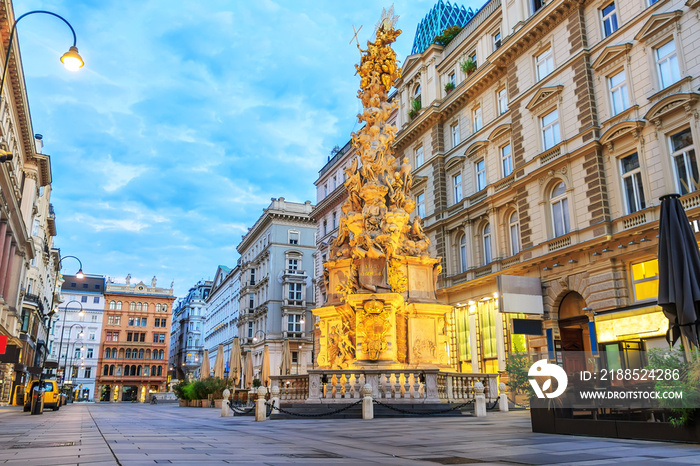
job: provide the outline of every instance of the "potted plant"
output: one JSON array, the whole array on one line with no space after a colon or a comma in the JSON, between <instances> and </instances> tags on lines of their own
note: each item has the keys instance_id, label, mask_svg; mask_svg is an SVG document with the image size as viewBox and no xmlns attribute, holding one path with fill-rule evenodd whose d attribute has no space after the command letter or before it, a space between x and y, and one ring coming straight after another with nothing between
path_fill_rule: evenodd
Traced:
<instances>
[{"instance_id":1,"label":"potted plant","mask_svg":"<svg viewBox=\"0 0 700 466\"><path fill-rule=\"evenodd\" d=\"M419 113L422 107L421 100L419 99L412 99L411 102L411 108L409 111L408 115L411 120L415 118Z\"/></svg>"},{"instance_id":2,"label":"potted plant","mask_svg":"<svg viewBox=\"0 0 700 466\"><path fill-rule=\"evenodd\" d=\"M444 29L442 33L434 38L434 43L443 46L447 46L459 33L462 29L462 27L456 25Z\"/></svg>"},{"instance_id":3,"label":"potted plant","mask_svg":"<svg viewBox=\"0 0 700 466\"><path fill-rule=\"evenodd\" d=\"M448 94L453 90L455 89L455 84L452 82L447 82L444 87L446 94Z\"/></svg>"},{"instance_id":4,"label":"potted plant","mask_svg":"<svg viewBox=\"0 0 700 466\"><path fill-rule=\"evenodd\" d=\"M185 381L180 381L179 383L173 386L173 391L178 398L180 407L186 407L188 403L188 399L185 393L185 387L189 384Z\"/></svg>"},{"instance_id":5,"label":"potted plant","mask_svg":"<svg viewBox=\"0 0 700 466\"><path fill-rule=\"evenodd\" d=\"M477 68L477 65L475 60L471 57L469 57L463 62L460 65L463 72L467 73L468 76L472 74Z\"/></svg>"}]
</instances>

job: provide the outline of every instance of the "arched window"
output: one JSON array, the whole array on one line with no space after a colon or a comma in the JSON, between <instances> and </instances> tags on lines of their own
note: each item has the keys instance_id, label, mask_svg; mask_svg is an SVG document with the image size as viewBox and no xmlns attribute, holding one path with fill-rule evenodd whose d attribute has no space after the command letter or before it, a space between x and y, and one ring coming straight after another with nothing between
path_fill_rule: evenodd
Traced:
<instances>
[{"instance_id":1,"label":"arched window","mask_svg":"<svg viewBox=\"0 0 700 466\"><path fill-rule=\"evenodd\" d=\"M157 359L162 360L164 359L164 350L159 350L159 358Z\"/></svg>"},{"instance_id":2,"label":"arched window","mask_svg":"<svg viewBox=\"0 0 700 466\"><path fill-rule=\"evenodd\" d=\"M149 376L150 374L150 366L146 365L145 364L143 371L143 375L145 376Z\"/></svg>"},{"instance_id":3,"label":"arched window","mask_svg":"<svg viewBox=\"0 0 700 466\"><path fill-rule=\"evenodd\" d=\"M193 342L193 339L191 335L189 337L188 335L187 346L190 347L191 347Z\"/></svg>"},{"instance_id":4,"label":"arched window","mask_svg":"<svg viewBox=\"0 0 700 466\"><path fill-rule=\"evenodd\" d=\"M162 307L162 312L167 312L168 307L166 306L168 305L163 304Z\"/></svg>"},{"instance_id":5,"label":"arched window","mask_svg":"<svg viewBox=\"0 0 700 466\"><path fill-rule=\"evenodd\" d=\"M418 101L418 104L415 105L421 105L422 107L421 98L421 87L419 83L415 88L413 98L414 101Z\"/></svg>"},{"instance_id":6,"label":"arched window","mask_svg":"<svg viewBox=\"0 0 700 466\"><path fill-rule=\"evenodd\" d=\"M116 309L118 310L122 310L122 303L121 301L117 301L116 305Z\"/></svg>"},{"instance_id":7,"label":"arched window","mask_svg":"<svg viewBox=\"0 0 700 466\"><path fill-rule=\"evenodd\" d=\"M117 348L112 348L112 358L117 358Z\"/></svg>"},{"instance_id":8,"label":"arched window","mask_svg":"<svg viewBox=\"0 0 700 466\"><path fill-rule=\"evenodd\" d=\"M162 366L157 366L157 376L162 376Z\"/></svg>"},{"instance_id":9,"label":"arched window","mask_svg":"<svg viewBox=\"0 0 700 466\"><path fill-rule=\"evenodd\" d=\"M143 311L148 311L149 304L147 303L142 303L143 307Z\"/></svg>"},{"instance_id":10,"label":"arched window","mask_svg":"<svg viewBox=\"0 0 700 466\"><path fill-rule=\"evenodd\" d=\"M151 359L151 350L149 349L147 349L145 353L145 358L147 359Z\"/></svg>"},{"instance_id":11,"label":"arched window","mask_svg":"<svg viewBox=\"0 0 700 466\"><path fill-rule=\"evenodd\" d=\"M460 273L466 272L467 268L467 248L466 235L462 234L459 240L459 246L460 268Z\"/></svg>"},{"instance_id":12,"label":"arched window","mask_svg":"<svg viewBox=\"0 0 700 466\"><path fill-rule=\"evenodd\" d=\"M124 350L125 349L121 348L119 350L119 359L123 359L124 357Z\"/></svg>"},{"instance_id":13,"label":"arched window","mask_svg":"<svg viewBox=\"0 0 700 466\"><path fill-rule=\"evenodd\" d=\"M138 359L143 359L144 357L144 349L140 349L138 355Z\"/></svg>"},{"instance_id":14,"label":"arched window","mask_svg":"<svg viewBox=\"0 0 700 466\"><path fill-rule=\"evenodd\" d=\"M120 365L118 365L116 369L116 374L117 376L121 376L122 374L122 366Z\"/></svg>"},{"instance_id":15,"label":"arched window","mask_svg":"<svg viewBox=\"0 0 700 466\"><path fill-rule=\"evenodd\" d=\"M142 366L140 365L136 367L136 374L137 376L141 376L142 374Z\"/></svg>"},{"instance_id":16,"label":"arched window","mask_svg":"<svg viewBox=\"0 0 700 466\"><path fill-rule=\"evenodd\" d=\"M134 302L130 302L129 305L129 310L134 311L136 310L136 303Z\"/></svg>"},{"instance_id":17,"label":"arched window","mask_svg":"<svg viewBox=\"0 0 700 466\"><path fill-rule=\"evenodd\" d=\"M142 311L142 303L138 302L140 303L136 303L136 310L138 311Z\"/></svg>"},{"instance_id":18,"label":"arched window","mask_svg":"<svg viewBox=\"0 0 700 466\"><path fill-rule=\"evenodd\" d=\"M491 233L490 224L487 223L483 228L482 232L483 248L483 252L484 266L492 261L491 238Z\"/></svg>"},{"instance_id":19,"label":"arched window","mask_svg":"<svg viewBox=\"0 0 700 466\"><path fill-rule=\"evenodd\" d=\"M130 359L131 357L132 350L129 348L126 349L126 353L125 357L126 359Z\"/></svg>"},{"instance_id":20,"label":"arched window","mask_svg":"<svg viewBox=\"0 0 700 466\"><path fill-rule=\"evenodd\" d=\"M103 376L105 376L109 375L109 367L106 363L103 367Z\"/></svg>"},{"instance_id":21,"label":"arched window","mask_svg":"<svg viewBox=\"0 0 700 466\"><path fill-rule=\"evenodd\" d=\"M156 312L160 312L161 310L161 306L160 304L156 304L155 307Z\"/></svg>"},{"instance_id":22,"label":"arched window","mask_svg":"<svg viewBox=\"0 0 700 466\"><path fill-rule=\"evenodd\" d=\"M520 253L520 242L519 221L518 214L514 211L509 218L509 231L510 235L511 255L514 255Z\"/></svg>"},{"instance_id":23,"label":"arched window","mask_svg":"<svg viewBox=\"0 0 700 466\"><path fill-rule=\"evenodd\" d=\"M104 357L107 358L111 358L111 350L110 348L106 348Z\"/></svg>"},{"instance_id":24,"label":"arched window","mask_svg":"<svg viewBox=\"0 0 700 466\"><path fill-rule=\"evenodd\" d=\"M551 192L550 201L554 237L556 237L567 234L570 230L568 199L566 193L566 186L564 182L559 182L553 189Z\"/></svg>"},{"instance_id":25,"label":"arched window","mask_svg":"<svg viewBox=\"0 0 700 466\"><path fill-rule=\"evenodd\" d=\"M111 310L115 310L116 308L116 303L113 299L112 301L110 301L109 305L109 309Z\"/></svg>"},{"instance_id":26,"label":"arched window","mask_svg":"<svg viewBox=\"0 0 700 466\"><path fill-rule=\"evenodd\" d=\"M114 375L115 371L115 365L111 364L113 365L110 365L109 370L109 375L112 376Z\"/></svg>"}]
</instances>

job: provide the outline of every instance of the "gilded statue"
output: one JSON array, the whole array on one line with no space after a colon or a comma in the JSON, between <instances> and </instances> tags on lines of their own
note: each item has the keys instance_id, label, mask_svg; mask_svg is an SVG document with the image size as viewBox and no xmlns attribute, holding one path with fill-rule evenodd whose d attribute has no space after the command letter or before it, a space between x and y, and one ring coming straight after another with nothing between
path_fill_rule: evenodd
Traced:
<instances>
[{"instance_id":1,"label":"gilded statue","mask_svg":"<svg viewBox=\"0 0 700 466\"><path fill-rule=\"evenodd\" d=\"M354 262L361 261L364 265L352 267L353 274L339 291L345 294L357 292L376 292L386 288L391 291L402 293L405 289L405 281L397 278L393 258L398 255L426 256L430 242L417 218L411 223L410 216L416 205L410 194L412 183L411 166L407 158L396 159L392 147L397 129L388 123L391 114L398 106L398 102L388 102L388 93L402 73L397 65L396 54L390 46L402 31L394 27L396 19L392 9L384 13L376 28L374 41L368 41L364 50L358 45L361 55L360 64L355 66L360 77L360 89L357 93L363 104L363 112L358 115L358 120L365 125L356 133L352 133L352 144L359 155L346 170L346 179L344 184L349 196L341 208L342 214L338 235L331 245L331 261L348 258L352 258ZM376 270L381 263L381 278L358 275L364 270Z\"/></svg>"}]
</instances>

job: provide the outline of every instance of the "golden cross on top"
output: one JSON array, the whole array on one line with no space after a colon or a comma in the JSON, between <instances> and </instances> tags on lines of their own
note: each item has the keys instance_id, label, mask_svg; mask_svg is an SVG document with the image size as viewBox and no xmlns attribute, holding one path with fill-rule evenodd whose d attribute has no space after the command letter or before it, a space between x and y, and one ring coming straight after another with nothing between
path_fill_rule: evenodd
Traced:
<instances>
[{"instance_id":1,"label":"golden cross on top","mask_svg":"<svg viewBox=\"0 0 700 466\"><path fill-rule=\"evenodd\" d=\"M350 45L354 39L355 40L356 40L358 48L359 46L359 41L357 38L358 33L359 33L362 28L362 24L359 28L360 29L355 30L355 26L353 25L354 36L353 37L349 43Z\"/></svg>"}]
</instances>

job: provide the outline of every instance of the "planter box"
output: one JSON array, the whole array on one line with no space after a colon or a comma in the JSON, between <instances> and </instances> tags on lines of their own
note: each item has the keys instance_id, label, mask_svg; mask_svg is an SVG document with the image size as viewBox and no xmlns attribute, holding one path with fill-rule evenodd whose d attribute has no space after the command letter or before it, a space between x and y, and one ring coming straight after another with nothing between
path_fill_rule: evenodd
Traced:
<instances>
[{"instance_id":1,"label":"planter box","mask_svg":"<svg viewBox=\"0 0 700 466\"><path fill-rule=\"evenodd\" d=\"M200 403L200 407L207 408L211 407L210 406L210 402L209 399L201 399L203 400L199 400L201 404Z\"/></svg>"},{"instance_id":2,"label":"planter box","mask_svg":"<svg viewBox=\"0 0 700 466\"><path fill-rule=\"evenodd\" d=\"M188 405L188 401L186 400L179 400L179 406L182 407L187 407Z\"/></svg>"},{"instance_id":3,"label":"planter box","mask_svg":"<svg viewBox=\"0 0 700 466\"><path fill-rule=\"evenodd\" d=\"M222 405L224 400L222 399L215 399L214 402L214 407L218 409L221 409Z\"/></svg>"},{"instance_id":4,"label":"planter box","mask_svg":"<svg viewBox=\"0 0 700 466\"><path fill-rule=\"evenodd\" d=\"M201 407L201 400L189 400L188 402L188 406L191 407Z\"/></svg>"}]
</instances>

